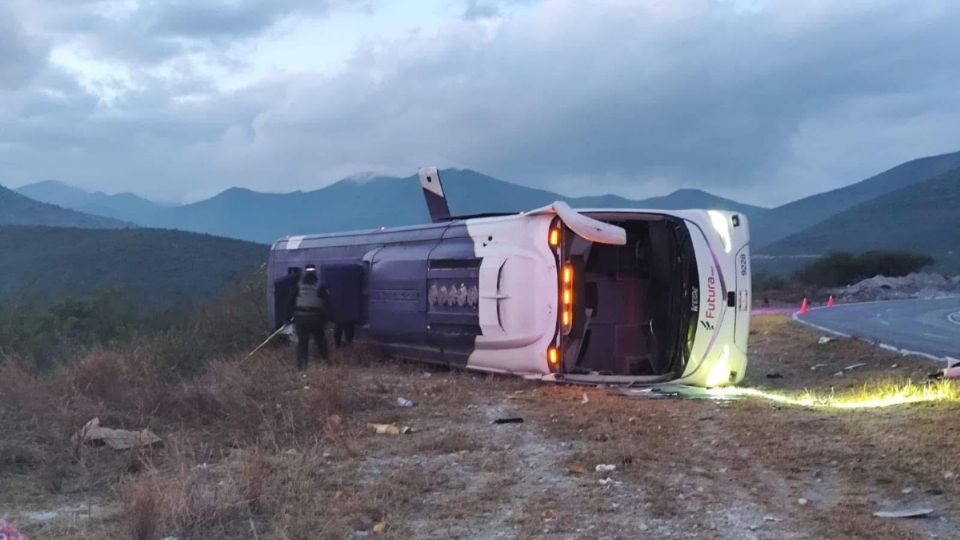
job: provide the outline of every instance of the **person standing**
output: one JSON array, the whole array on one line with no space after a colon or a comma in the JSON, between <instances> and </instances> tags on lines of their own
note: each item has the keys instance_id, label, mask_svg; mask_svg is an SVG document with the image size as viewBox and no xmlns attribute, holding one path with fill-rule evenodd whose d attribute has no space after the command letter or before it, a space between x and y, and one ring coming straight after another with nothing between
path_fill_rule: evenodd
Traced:
<instances>
[{"instance_id":1,"label":"person standing","mask_svg":"<svg viewBox=\"0 0 960 540\"><path fill-rule=\"evenodd\" d=\"M355 331L354 324L351 322L337 322L334 331L334 340L337 350L343 346L349 347L353 343Z\"/></svg>"},{"instance_id":2,"label":"person standing","mask_svg":"<svg viewBox=\"0 0 960 540\"><path fill-rule=\"evenodd\" d=\"M325 360L328 356L328 349L325 334L325 329L328 315L327 310L327 301L325 291L319 282L316 266L311 264L306 266L297 288L294 310L294 325L297 337L297 368L302 371L307 367L309 352L309 342L311 338L315 340L317 349L321 358Z\"/></svg>"}]
</instances>

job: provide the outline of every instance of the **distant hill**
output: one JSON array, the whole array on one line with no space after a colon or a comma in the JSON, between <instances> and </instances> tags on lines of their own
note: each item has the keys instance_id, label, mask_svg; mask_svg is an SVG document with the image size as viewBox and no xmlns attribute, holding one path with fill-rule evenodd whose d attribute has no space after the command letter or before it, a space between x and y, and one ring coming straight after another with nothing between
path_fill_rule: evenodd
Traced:
<instances>
[{"instance_id":1,"label":"distant hill","mask_svg":"<svg viewBox=\"0 0 960 540\"><path fill-rule=\"evenodd\" d=\"M741 203L714 195L698 189L679 189L668 195L637 200L627 199L614 195L589 196L570 199L564 199L572 202L579 208L614 208L618 207L664 209L674 210L695 208L724 210L735 211L746 215L750 218L755 218L767 212L766 208Z\"/></svg>"},{"instance_id":2,"label":"distant hill","mask_svg":"<svg viewBox=\"0 0 960 540\"><path fill-rule=\"evenodd\" d=\"M960 151L949 154L927 157L909 161L884 172L854 184L801 199L770 210L752 222L752 242L755 249L760 249L801 230L805 229L847 209L880 196L937 176L960 166Z\"/></svg>"},{"instance_id":3,"label":"distant hill","mask_svg":"<svg viewBox=\"0 0 960 540\"><path fill-rule=\"evenodd\" d=\"M131 224L107 217L91 215L50 204L34 200L4 187L0 186L0 225L30 225L93 228L120 228L132 226Z\"/></svg>"},{"instance_id":4,"label":"distant hill","mask_svg":"<svg viewBox=\"0 0 960 540\"><path fill-rule=\"evenodd\" d=\"M17 296L30 302L51 300L84 293L101 286L119 285L128 290L131 300L151 307L198 303L212 298L221 291L231 278L248 274L266 261L268 246L188 232L139 228L118 230L15 226L0 226L0 277L0 305Z\"/></svg>"},{"instance_id":5,"label":"distant hill","mask_svg":"<svg viewBox=\"0 0 960 540\"><path fill-rule=\"evenodd\" d=\"M315 191L278 194L257 192L240 188L231 188L210 199L174 208L167 208L139 218L135 222L143 226L176 228L269 243L286 234L304 234L423 223L428 221L428 214L417 177L411 176L406 178L378 177L361 180L344 180ZM536 208L558 200L565 200L575 207L608 207L676 209L689 208L712 208L739 211L752 218L763 213L765 209L738 203L697 190L681 190L665 197L641 200L632 200L612 195L585 197L567 197L550 191L526 187L500 180L471 170L449 169L441 172L452 213L463 215L491 212L513 212Z\"/></svg>"},{"instance_id":6,"label":"distant hill","mask_svg":"<svg viewBox=\"0 0 960 540\"><path fill-rule=\"evenodd\" d=\"M893 191L853 207L777 242L761 250L763 254L777 255L820 254L837 250L859 252L875 249L899 249L926 253L938 259L955 258L960 251L960 167L928 180Z\"/></svg>"},{"instance_id":7,"label":"distant hill","mask_svg":"<svg viewBox=\"0 0 960 540\"><path fill-rule=\"evenodd\" d=\"M52 204L90 214L104 216L126 221L136 221L142 216L161 210L163 206L131 193L122 193L110 195L100 192L89 192L57 180L45 180L17 188L17 192L35 200Z\"/></svg>"}]
</instances>

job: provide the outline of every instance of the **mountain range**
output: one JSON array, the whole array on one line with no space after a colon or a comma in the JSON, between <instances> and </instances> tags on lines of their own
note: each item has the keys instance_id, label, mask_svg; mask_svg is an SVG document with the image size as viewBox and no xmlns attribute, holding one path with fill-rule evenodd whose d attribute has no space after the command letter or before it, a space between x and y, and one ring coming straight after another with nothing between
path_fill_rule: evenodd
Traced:
<instances>
[{"instance_id":1,"label":"mountain range","mask_svg":"<svg viewBox=\"0 0 960 540\"><path fill-rule=\"evenodd\" d=\"M960 253L960 190L960 167L940 175L894 190L853 206L766 247L763 252L773 255L820 253L828 251L858 251L892 249L922 252L939 259Z\"/></svg>"},{"instance_id":2,"label":"mountain range","mask_svg":"<svg viewBox=\"0 0 960 540\"><path fill-rule=\"evenodd\" d=\"M209 199L181 206L164 207L133 196L89 194L62 183L47 181L18 188L19 193L78 210L127 220L140 226L186 230L265 243L269 243L287 234L317 233L389 226L411 225L425 222L428 215L417 177L374 177L361 180L346 179L314 191L283 193L263 193L241 188L231 188ZM575 207L602 207L675 209L705 207L738 211L752 218L766 212L764 208L743 204L698 190L684 189L663 197L635 200L612 195L569 197L550 191L513 184L471 170L449 169L441 172L452 213L464 215L492 212L515 212L537 208L559 200L566 201Z\"/></svg>"},{"instance_id":3,"label":"mountain range","mask_svg":"<svg viewBox=\"0 0 960 540\"><path fill-rule=\"evenodd\" d=\"M132 222L142 215L146 215L162 209L164 206L131 193L106 194L102 192L89 192L57 180L46 180L35 183L15 189L18 193L32 199L89 214L108 217L123 221Z\"/></svg>"},{"instance_id":4,"label":"mountain range","mask_svg":"<svg viewBox=\"0 0 960 540\"><path fill-rule=\"evenodd\" d=\"M0 225L38 225L85 228L124 228L132 225L115 219L98 215L89 214L33 199L16 192L0 186Z\"/></svg>"},{"instance_id":5,"label":"mountain range","mask_svg":"<svg viewBox=\"0 0 960 540\"><path fill-rule=\"evenodd\" d=\"M901 164L879 174L853 184L800 199L773 209L752 222L752 241L755 247L764 248L781 239L815 225L830 217L880 196L902 189L960 167L960 152L956 152L912 160ZM847 247L857 244L856 238L852 238ZM826 244L815 246L819 250L826 249Z\"/></svg>"},{"instance_id":6,"label":"mountain range","mask_svg":"<svg viewBox=\"0 0 960 540\"><path fill-rule=\"evenodd\" d=\"M821 254L832 250L861 251L868 249L913 249L948 258L960 253L960 226L956 219L956 200L960 193L960 152L912 160L848 186L803 198L772 209L743 204L699 190L682 189L663 197L635 200L613 195L569 197L551 191L518 185L467 169L449 169L441 172L452 212L462 215L529 210L561 199L578 208L603 207L679 209L686 208L717 208L741 212L751 220L753 253L773 256ZM128 193L113 195L87 192L57 181L46 181L18 188L19 198L7 190L0 191L0 223L43 224L94 227L120 227L132 224L143 227L177 229L266 243L288 234L304 234L422 223L428 218L417 177L375 177L345 179L320 189L287 193L264 193L234 187L206 200L180 206L164 206ZM26 199L24 195L72 209L59 208ZM42 209L33 213L27 207Z\"/></svg>"}]
</instances>

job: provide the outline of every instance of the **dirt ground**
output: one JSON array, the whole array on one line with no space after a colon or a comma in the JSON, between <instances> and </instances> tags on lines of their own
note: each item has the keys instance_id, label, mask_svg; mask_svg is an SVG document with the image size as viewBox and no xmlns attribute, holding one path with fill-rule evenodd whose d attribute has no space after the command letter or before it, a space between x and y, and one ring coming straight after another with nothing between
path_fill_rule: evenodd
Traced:
<instances>
[{"instance_id":1,"label":"dirt ground","mask_svg":"<svg viewBox=\"0 0 960 540\"><path fill-rule=\"evenodd\" d=\"M630 398L606 389L541 384L513 378L443 370L409 363L374 360L312 368L303 380L288 370L288 351L274 351L257 360L262 364L210 382L223 394L252 377L257 386L237 391L259 401L263 420L248 430L235 422L229 405L210 423L184 415L149 422L165 443L136 455L85 447L65 471L50 471L0 448L0 513L35 538L369 538L960 538L958 436L960 404L943 402L854 411L812 410L752 398L729 401ZM746 386L789 392L811 390L847 392L888 380L923 382L937 366L845 339L818 345L819 335L778 315L755 317ZM874 511L902 507L932 509L934 513L919 519L883 519L872 516ZM370 433L368 422L408 425L414 431L400 435ZM0 426L14 418L10 405L0 411ZM411 408L397 405L398 396L415 401ZM501 418L520 418L522 423L494 424ZM237 399L235 406L237 417L247 402ZM600 472L597 465L612 465L614 470ZM336 402L321 401L336 393Z\"/></svg>"}]
</instances>

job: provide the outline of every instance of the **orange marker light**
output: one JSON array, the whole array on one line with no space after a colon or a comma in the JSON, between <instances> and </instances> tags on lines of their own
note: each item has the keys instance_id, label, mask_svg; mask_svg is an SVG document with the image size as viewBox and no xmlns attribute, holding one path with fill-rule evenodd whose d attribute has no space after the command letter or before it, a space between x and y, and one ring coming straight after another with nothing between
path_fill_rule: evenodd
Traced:
<instances>
[{"instance_id":1,"label":"orange marker light","mask_svg":"<svg viewBox=\"0 0 960 540\"><path fill-rule=\"evenodd\" d=\"M566 305L570 305L572 302L572 291L569 289L564 289L562 294L563 304Z\"/></svg>"},{"instance_id":2,"label":"orange marker light","mask_svg":"<svg viewBox=\"0 0 960 540\"><path fill-rule=\"evenodd\" d=\"M548 360L550 364L557 364L559 355L556 347L552 346L548 348Z\"/></svg>"},{"instance_id":3,"label":"orange marker light","mask_svg":"<svg viewBox=\"0 0 960 540\"><path fill-rule=\"evenodd\" d=\"M562 313L562 323L564 327L569 326L570 324L571 313L569 311L565 310Z\"/></svg>"},{"instance_id":4,"label":"orange marker light","mask_svg":"<svg viewBox=\"0 0 960 540\"><path fill-rule=\"evenodd\" d=\"M560 235L559 229L551 228L549 235L549 246L555 247L559 245Z\"/></svg>"},{"instance_id":5,"label":"orange marker light","mask_svg":"<svg viewBox=\"0 0 960 540\"><path fill-rule=\"evenodd\" d=\"M568 284L572 283L573 275L573 268L569 265L565 265L563 268L563 283Z\"/></svg>"}]
</instances>

